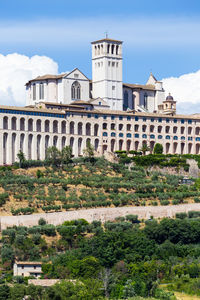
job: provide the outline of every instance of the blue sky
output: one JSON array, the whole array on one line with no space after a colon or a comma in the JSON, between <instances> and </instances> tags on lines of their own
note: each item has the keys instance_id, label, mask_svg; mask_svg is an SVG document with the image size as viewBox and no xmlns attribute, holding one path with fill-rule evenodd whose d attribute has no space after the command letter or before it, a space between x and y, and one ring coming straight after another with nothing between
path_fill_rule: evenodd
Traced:
<instances>
[{"instance_id":1,"label":"blue sky","mask_svg":"<svg viewBox=\"0 0 200 300\"><path fill-rule=\"evenodd\" d=\"M199 19L200 9L200 1L177 1L146 0L114 1L104 0L98 1L82 0L72 1L60 0L56 1L50 0L7 0L0 2L0 26L4 39L0 38L0 52L4 54L16 52L30 56L36 54L49 56L59 63L59 71L69 70L76 66L83 70L87 75L91 77L91 54L89 42L104 36L104 32L108 31L110 37L124 40L124 81L133 82L144 82L151 69L158 78L176 76L199 69L200 65L200 44L199 35L200 23Z\"/></svg>"},{"instance_id":2,"label":"blue sky","mask_svg":"<svg viewBox=\"0 0 200 300\"><path fill-rule=\"evenodd\" d=\"M58 63L60 73L78 67L89 77L91 77L91 49L90 42L103 37L107 30L110 38L124 40L123 49L123 76L124 82L145 83L151 70L158 79L172 77L178 77L184 74L197 72L200 68L200 1L194 0L189 1L171 0L166 1L156 0L144 0L104 1L78 0L74 1L60 0L8 0L0 2L0 53L4 55L15 52L29 56L38 55L48 56Z\"/></svg>"}]
</instances>

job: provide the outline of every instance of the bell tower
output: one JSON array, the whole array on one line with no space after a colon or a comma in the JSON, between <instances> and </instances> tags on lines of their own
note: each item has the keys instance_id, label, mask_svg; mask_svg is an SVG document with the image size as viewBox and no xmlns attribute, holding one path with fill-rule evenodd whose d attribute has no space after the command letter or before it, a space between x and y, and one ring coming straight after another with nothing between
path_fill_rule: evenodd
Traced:
<instances>
[{"instance_id":1,"label":"bell tower","mask_svg":"<svg viewBox=\"0 0 200 300\"><path fill-rule=\"evenodd\" d=\"M92 45L92 95L94 99L99 97L106 101L112 110L123 110L123 94L122 71L122 41L107 38L99 40L91 43Z\"/></svg>"}]
</instances>

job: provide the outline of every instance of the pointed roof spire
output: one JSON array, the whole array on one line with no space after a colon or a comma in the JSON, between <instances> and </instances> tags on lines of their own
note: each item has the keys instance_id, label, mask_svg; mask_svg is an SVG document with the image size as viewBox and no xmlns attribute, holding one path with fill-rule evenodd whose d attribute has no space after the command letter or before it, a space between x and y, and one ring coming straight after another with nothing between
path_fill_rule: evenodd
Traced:
<instances>
[{"instance_id":1,"label":"pointed roof spire","mask_svg":"<svg viewBox=\"0 0 200 300\"><path fill-rule=\"evenodd\" d=\"M152 73L151 71L150 74L150 75L146 84L147 85L156 85L154 84L158 81L157 80L153 74Z\"/></svg>"}]
</instances>

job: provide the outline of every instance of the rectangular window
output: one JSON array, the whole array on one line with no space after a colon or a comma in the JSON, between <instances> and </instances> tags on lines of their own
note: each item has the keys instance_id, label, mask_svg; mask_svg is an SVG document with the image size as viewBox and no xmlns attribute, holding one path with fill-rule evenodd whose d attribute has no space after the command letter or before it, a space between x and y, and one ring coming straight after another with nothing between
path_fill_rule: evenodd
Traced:
<instances>
[{"instance_id":1,"label":"rectangular window","mask_svg":"<svg viewBox=\"0 0 200 300\"><path fill-rule=\"evenodd\" d=\"M119 120L123 120L123 117L121 116L119 116Z\"/></svg>"},{"instance_id":2,"label":"rectangular window","mask_svg":"<svg viewBox=\"0 0 200 300\"><path fill-rule=\"evenodd\" d=\"M36 84L34 82L33 87L33 100L36 100Z\"/></svg>"},{"instance_id":3,"label":"rectangular window","mask_svg":"<svg viewBox=\"0 0 200 300\"><path fill-rule=\"evenodd\" d=\"M129 116L127 116L127 120L131 120L131 117Z\"/></svg>"},{"instance_id":4,"label":"rectangular window","mask_svg":"<svg viewBox=\"0 0 200 300\"><path fill-rule=\"evenodd\" d=\"M146 118L143 118L143 121L146 122Z\"/></svg>"},{"instance_id":5,"label":"rectangular window","mask_svg":"<svg viewBox=\"0 0 200 300\"><path fill-rule=\"evenodd\" d=\"M44 99L44 84L42 83L40 83L39 88L39 99Z\"/></svg>"},{"instance_id":6,"label":"rectangular window","mask_svg":"<svg viewBox=\"0 0 200 300\"><path fill-rule=\"evenodd\" d=\"M140 120L139 119L136 115L135 120L136 121Z\"/></svg>"},{"instance_id":7,"label":"rectangular window","mask_svg":"<svg viewBox=\"0 0 200 300\"><path fill-rule=\"evenodd\" d=\"M154 122L154 118L151 118L151 122Z\"/></svg>"},{"instance_id":8,"label":"rectangular window","mask_svg":"<svg viewBox=\"0 0 200 300\"><path fill-rule=\"evenodd\" d=\"M188 124L192 124L192 120L188 120Z\"/></svg>"},{"instance_id":9,"label":"rectangular window","mask_svg":"<svg viewBox=\"0 0 200 300\"><path fill-rule=\"evenodd\" d=\"M166 123L169 123L169 119L166 119Z\"/></svg>"},{"instance_id":10,"label":"rectangular window","mask_svg":"<svg viewBox=\"0 0 200 300\"><path fill-rule=\"evenodd\" d=\"M112 90L115 90L115 86L112 86Z\"/></svg>"},{"instance_id":11,"label":"rectangular window","mask_svg":"<svg viewBox=\"0 0 200 300\"><path fill-rule=\"evenodd\" d=\"M107 120L107 116L103 116L104 121L106 118Z\"/></svg>"},{"instance_id":12,"label":"rectangular window","mask_svg":"<svg viewBox=\"0 0 200 300\"><path fill-rule=\"evenodd\" d=\"M115 116L111 116L111 120L114 120L115 118Z\"/></svg>"},{"instance_id":13,"label":"rectangular window","mask_svg":"<svg viewBox=\"0 0 200 300\"><path fill-rule=\"evenodd\" d=\"M162 122L162 118L159 118L158 121L160 124Z\"/></svg>"},{"instance_id":14,"label":"rectangular window","mask_svg":"<svg viewBox=\"0 0 200 300\"><path fill-rule=\"evenodd\" d=\"M177 123L177 119L174 119L174 123Z\"/></svg>"}]
</instances>

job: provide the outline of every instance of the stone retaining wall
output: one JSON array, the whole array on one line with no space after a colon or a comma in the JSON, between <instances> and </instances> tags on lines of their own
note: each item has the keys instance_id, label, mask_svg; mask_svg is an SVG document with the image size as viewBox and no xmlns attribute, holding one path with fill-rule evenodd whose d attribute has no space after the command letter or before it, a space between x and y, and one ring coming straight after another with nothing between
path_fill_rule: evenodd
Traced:
<instances>
[{"instance_id":1,"label":"stone retaining wall","mask_svg":"<svg viewBox=\"0 0 200 300\"><path fill-rule=\"evenodd\" d=\"M155 218L174 217L176 213L185 212L192 211L190 210L200 211L200 204L195 203L191 204L186 204L170 206L155 206L137 207L133 206L129 207L109 208L101 208L80 210L63 212L47 213L35 214L31 215L11 216L6 216L0 217L1 230L5 229L10 226L25 226L30 227L38 224L39 218L44 218L47 222L49 224L59 225L68 220L73 220L82 218L88 220L86 221L91 222L94 220L99 220L103 222L110 220L113 220L117 217L121 216L125 216L129 214L133 214L138 215L138 219L148 219L152 216Z\"/></svg>"}]
</instances>

